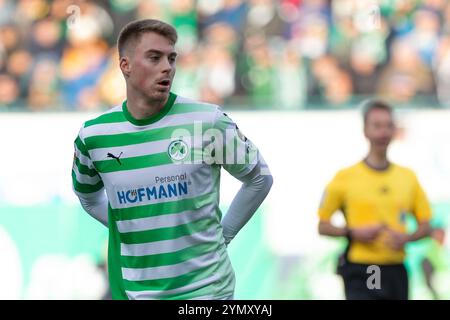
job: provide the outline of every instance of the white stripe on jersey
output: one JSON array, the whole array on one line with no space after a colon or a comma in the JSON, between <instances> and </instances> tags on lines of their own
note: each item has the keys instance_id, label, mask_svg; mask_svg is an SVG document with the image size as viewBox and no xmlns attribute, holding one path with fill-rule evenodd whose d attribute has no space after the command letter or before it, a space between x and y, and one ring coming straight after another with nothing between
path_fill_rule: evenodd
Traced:
<instances>
[{"instance_id":1,"label":"white stripe on jersey","mask_svg":"<svg viewBox=\"0 0 450 320\"><path fill-rule=\"evenodd\" d=\"M89 184L94 185L98 183L101 180L99 176L98 175L91 177L91 176L80 173L77 166L76 165L72 166L76 176L77 181L83 184Z\"/></svg>"},{"instance_id":2,"label":"white stripe on jersey","mask_svg":"<svg viewBox=\"0 0 450 320\"><path fill-rule=\"evenodd\" d=\"M194 121L205 122L205 118L208 123L212 123L214 114L214 112L190 112L179 114L167 115L162 119L155 123L143 126L137 126L127 121L120 122L96 124L83 129L83 139L93 136L99 136L106 135L127 133L144 131L147 130L163 128L171 126L192 125Z\"/></svg>"},{"instance_id":3,"label":"white stripe on jersey","mask_svg":"<svg viewBox=\"0 0 450 320\"><path fill-rule=\"evenodd\" d=\"M206 278L190 284L182 287L170 290L161 291L157 290L151 291L152 290L140 291L131 291L127 290L126 293L129 299L133 300L146 299L161 299L161 296L180 293L191 291L198 289L207 285L215 282L221 278L216 274Z\"/></svg>"},{"instance_id":4,"label":"white stripe on jersey","mask_svg":"<svg viewBox=\"0 0 450 320\"><path fill-rule=\"evenodd\" d=\"M164 266L145 268L122 268L122 275L125 280L134 281L141 281L158 279L165 278L171 278L179 276L190 272L210 265L215 263L219 261L219 254L215 251L213 251L186 261L176 264Z\"/></svg>"}]
</instances>

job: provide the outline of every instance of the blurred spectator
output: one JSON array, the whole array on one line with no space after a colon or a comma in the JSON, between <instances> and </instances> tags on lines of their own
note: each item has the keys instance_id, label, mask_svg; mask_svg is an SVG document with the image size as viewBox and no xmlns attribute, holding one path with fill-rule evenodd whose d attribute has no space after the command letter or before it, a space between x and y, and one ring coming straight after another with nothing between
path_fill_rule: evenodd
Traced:
<instances>
[{"instance_id":1,"label":"blurred spectator","mask_svg":"<svg viewBox=\"0 0 450 320\"><path fill-rule=\"evenodd\" d=\"M14 78L7 74L0 74L0 108L1 108L13 105L18 99L19 97L19 87L17 82Z\"/></svg>"},{"instance_id":2,"label":"blurred spectator","mask_svg":"<svg viewBox=\"0 0 450 320\"><path fill-rule=\"evenodd\" d=\"M396 36L401 36L406 34L412 30L413 26L413 18L414 11L419 2L415 0L396 0L394 1L385 2L383 8L388 16L390 21L391 27Z\"/></svg>"},{"instance_id":3,"label":"blurred spectator","mask_svg":"<svg viewBox=\"0 0 450 320\"><path fill-rule=\"evenodd\" d=\"M313 61L312 69L313 81L313 85L310 89L310 94L309 101L313 104L323 105L324 104L331 104L332 107L339 107L344 106L349 103L352 97L353 87L350 74L339 65L336 58L329 55L325 55Z\"/></svg>"},{"instance_id":4,"label":"blurred spectator","mask_svg":"<svg viewBox=\"0 0 450 320\"><path fill-rule=\"evenodd\" d=\"M102 102L108 106L113 106L118 105L122 103L126 96L126 92L125 83L123 76L119 67L119 56L117 51L115 48L110 50L110 53L106 69L99 81L99 94Z\"/></svg>"},{"instance_id":5,"label":"blurred spectator","mask_svg":"<svg viewBox=\"0 0 450 320\"><path fill-rule=\"evenodd\" d=\"M265 38L260 34L247 39L246 44L245 72L243 75L243 81L249 95L251 105L257 108L267 108L273 105L275 97L275 84L276 80L275 65L274 66L275 61L273 53L269 48Z\"/></svg>"},{"instance_id":6,"label":"blurred spectator","mask_svg":"<svg viewBox=\"0 0 450 320\"><path fill-rule=\"evenodd\" d=\"M118 32L123 25L134 19L151 18L162 19L174 25L179 33L178 52L178 72L173 88L180 93L218 103L245 106L296 109L320 106L350 106L367 95L381 94L409 105L418 101L435 101L438 95L441 106L448 107L450 103L448 88L450 82L448 38L450 34L450 2L443 0L397 0L389 1L369 0L365 1L351 0L196 0L107 0L103 1L81 0L0 0L0 71L7 86L8 106L35 110L54 109L98 109L121 103L124 96L124 85L115 52ZM77 7L80 14L74 25L68 23ZM47 71L53 78L36 75L36 69Z\"/></svg>"},{"instance_id":7,"label":"blurred spectator","mask_svg":"<svg viewBox=\"0 0 450 320\"><path fill-rule=\"evenodd\" d=\"M37 111L48 109L56 107L58 94L58 80L57 76L58 70L58 66L56 62L47 58L46 60L42 60L37 63L33 71L30 81L27 103L32 110Z\"/></svg>"},{"instance_id":8,"label":"blurred spectator","mask_svg":"<svg viewBox=\"0 0 450 320\"><path fill-rule=\"evenodd\" d=\"M17 27L13 25L5 25L0 28L0 46L4 52L9 53L15 49L19 46L20 38L19 31Z\"/></svg>"},{"instance_id":9,"label":"blurred spectator","mask_svg":"<svg viewBox=\"0 0 450 320\"><path fill-rule=\"evenodd\" d=\"M172 15L171 22L177 30L178 34L178 39L177 46L179 49L180 53L190 52L194 50L198 42L198 25L197 16L195 8L195 4L193 0L180 0L171 2L170 11Z\"/></svg>"},{"instance_id":10,"label":"blurred spectator","mask_svg":"<svg viewBox=\"0 0 450 320\"><path fill-rule=\"evenodd\" d=\"M431 71L421 60L419 54L414 45L410 41L404 40L397 40L392 44L391 51L391 60L383 69L378 80L378 85L377 93L393 102L408 102L420 95L435 95L434 79Z\"/></svg>"},{"instance_id":11,"label":"blurred spectator","mask_svg":"<svg viewBox=\"0 0 450 320\"><path fill-rule=\"evenodd\" d=\"M333 73L331 78L327 81L325 89L325 95L328 103L332 106L346 106L350 101L352 97L353 88L352 84L351 77L347 71L341 69L334 73Z\"/></svg>"},{"instance_id":12,"label":"blurred spectator","mask_svg":"<svg viewBox=\"0 0 450 320\"><path fill-rule=\"evenodd\" d=\"M33 58L31 53L27 50L19 49L11 53L7 62L7 66L6 66L8 73L14 76L19 77L25 76L28 71L29 71L31 64Z\"/></svg>"},{"instance_id":13,"label":"blurred spectator","mask_svg":"<svg viewBox=\"0 0 450 320\"><path fill-rule=\"evenodd\" d=\"M204 95L214 97L214 102L222 104L225 98L229 97L234 92L235 84L235 63L230 52L221 46L217 45L210 45L204 47L201 51L201 59L203 62L199 69L201 80L201 84L203 85L201 99L203 99Z\"/></svg>"},{"instance_id":14,"label":"blurred spectator","mask_svg":"<svg viewBox=\"0 0 450 320\"><path fill-rule=\"evenodd\" d=\"M51 18L48 18L37 21L32 28L32 33L29 45L29 49L35 59L39 59L43 55L48 56L52 56L55 61L59 60L63 49L62 34L62 30L61 26L57 20Z\"/></svg>"},{"instance_id":15,"label":"blurred spectator","mask_svg":"<svg viewBox=\"0 0 450 320\"><path fill-rule=\"evenodd\" d=\"M200 61L198 53L195 51L189 51L191 52L186 52L177 59L177 66L176 77L174 78L173 89L174 91L183 96L189 97L193 99L200 99L200 90L201 84L200 79L200 75L198 71Z\"/></svg>"},{"instance_id":16,"label":"blurred spectator","mask_svg":"<svg viewBox=\"0 0 450 320\"><path fill-rule=\"evenodd\" d=\"M408 37L411 42L415 44L421 59L423 63L430 67L436 51L439 40L440 28L440 18L438 13L428 8L421 8L415 12L414 19L414 25L413 29Z\"/></svg>"},{"instance_id":17,"label":"blurred spectator","mask_svg":"<svg viewBox=\"0 0 450 320\"><path fill-rule=\"evenodd\" d=\"M0 0L0 26L7 24L11 22L13 14L15 11L15 6L13 1L11 0Z\"/></svg>"},{"instance_id":18,"label":"blurred spectator","mask_svg":"<svg viewBox=\"0 0 450 320\"><path fill-rule=\"evenodd\" d=\"M235 53L238 48L238 39L236 31L229 25L224 23L216 23L204 30L204 43L209 46L216 46L228 51L231 53Z\"/></svg>"},{"instance_id":19,"label":"blurred spectator","mask_svg":"<svg viewBox=\"0 0 450 320\"><path fill-rule=\"evenodd\" d=\"M163 9L164 9L164 5L162 1L154 0L150 0L146 1L138 1L138 6L136 12L136 19L142 19L149 18L160 19L165 20ZM128 21L124 22L127 23Z\"/></svg>"},{"instance_id":20,"label":"blurred spectator","mask_svg":"<svg viewBox=\"0 0 450 320\"><path fill-rule=\"evenodd\" d=\"M93 87L98 85L100 80L108 65L108 52L109 48L107 43L103 38L112 31L109 18L101 8L91 4L86 4L85 8L85 13L80 19L75 28L69 30L67 39L68 43L63 53L61 62L62 92L65 104L72 108L94 108L93 101L98 101L97 107L101 106L100 100L96 98L98 90Z\"/></svg>"},{"instance_id":21,"label":"blurred spectator","mask_svg":"<svg viewBox=\"0 0 450 320\"><path fill-rule=\"evenodd\" d=\"M249 6L246 17L246 26L245 35L250 35L256 33L263 33L267 38L285 36L287 35L288 28L285 20L289 19L284 11L286 8L286 3L284 6L278 2L269 0L249 0ZM297 15L298 13L299 7L297 7ZM289 7L292 11L292 6Z\"/></svg>"},{"instance_id":22,"label":"blurred spectator","mask_svg":"<svg viewBox=\"0 0 450 320\"><path fill-rule=\"evenodd\" d=\"M296 24L293 29L292 34L293 40L296 41L303 56L307 58L314 59L319 57L326 53L328 45L328 25L324 16L315 13L306 16L301 21L301 23Z\"/></svg>"},{"instance_id":23,"label":"blurred spectator","mask_svg":"<svg viewBox=\"0 0 450 320\"><path fill-rule=\"evenodd\" d=\"M442 106L449 108L450 106L450 48L450 35L448 35L441 39L439 45L435 62L434 69L436 75L437 93L438 98Z\"/></svg>"},{"instance_id":24,"label":"blurred spectator","mask_svg":"<svg viewBox=\"0 0 450 320\"><path fill-rule=\"evenodd\" d=\"M275 103L276 108L287 109L293 110L305 107L307 90L306 85L306 69L298 48L292 43L286 44L277 58L276 67L277 72L275 90L275 95L277 99Z\"/></svg>"},{"instance_id":25,"label":"blurred spectator","mask_svg":"<svg viewBox=\"0 0 450 320\"><path fill-rule=\"evenodd\" d=\"M28 93L28 89L29 85L32 66L32 61L33 57L29 51L22 49L18 49L10 54L7 62L6 69L7 73L13 76L17 80L19 87L19 92L20 100L23 101L26 97Z\"/></svg>"},{"instance_id":26,"label":"blurred spectator","mask_svg":"<svg viewBox=\"0 0 450 320\"><path fill-rule=\"evenodd\" d=\"M30 28L32 22L42 19L49 13L50 8L49 3L51 2L44 0L18 0L17 3L17 9L14 18L14 22L21 26L25 28Z\"/></svg>"},{"instance_id":27,"label":"blurred spectator","mask_svg":"<svg viewBox=\"0 0 450 320\"><path fill-rule=\"evenodd\" d=\"M375 47L373 37L366 38L362 38L354 42L350 52L350 64L349 68L351 73L352 81L354 89L354 93L360 95L370 95L374 93L376 89L376 83L379 76L379 71L381 63L386 55Z\"/></svg>"},{"instance_id":28,"label":"blurred spectator","mask_svg":"<svg viewBox=\"0 0 450 320\"><path fill-rule=\"evenodd\" d=\"M108 46L101 40L92 40L92 42L79 42L75 39L70 46L66 48L61 61L61 76L63 81L62 92L66 104L74 109L80 103L79 98L84 89L96 85L101 77L107 66L107 58Z\"/></svg>"},{"instance_id":29,"label":"blurred spectator","mask_svg":"<svg viewBox=\"0 0 450 320\"><path fill-rule=\"evenodd\" d=\"M450 3L447 2L447 3L445 7L442 11L443 12L443 16L442 20L444 21L442 29L442 33L447 35L450 34Z\"/></svg>"},{"instance_id":30,"label":"blurred spectator","mask_svg":"<svg viewBox=\"0 0 450 320\"><path fill-rule=\"evenodd\" d=\"M220 9L215 12L207 13L201 17L201 25L204 29L216 23L224 23L232 27L237 33L243 30L245 22L245 18L248 7L247 6L247 2L242 0L223 0L223 6L218 8ZM213 1L209 0L204 2L203 9Z\"/></svg>"}]
</instances>

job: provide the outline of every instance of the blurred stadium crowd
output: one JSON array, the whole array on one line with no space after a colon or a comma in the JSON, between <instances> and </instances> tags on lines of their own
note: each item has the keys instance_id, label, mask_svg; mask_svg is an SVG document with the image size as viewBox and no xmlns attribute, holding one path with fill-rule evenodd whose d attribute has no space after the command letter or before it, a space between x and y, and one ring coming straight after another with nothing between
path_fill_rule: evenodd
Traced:
<instances>
[{"instance_id":1,"label":"blurred stadium crowd","mask_svg":"<svg viewBox=\"0 0 450 320\"><path fill-rule=\"evenodd\" d=\"M89 110L103 108L120 103L124 97L124 83L119 69L115 43L120 28L131 20L142 18L158 18L173 24L179 32L177 74L173 91L183 95L229 106L244 108L300 109L324 106L335 108L353 105L366 96L376 94L385 97L397 105L412 105L450 107L450 2L445 0L281 0L277 1L267 0L113 0L93 1L59 0L0 0L0 110Z\"/></svg>"}]
</instances>

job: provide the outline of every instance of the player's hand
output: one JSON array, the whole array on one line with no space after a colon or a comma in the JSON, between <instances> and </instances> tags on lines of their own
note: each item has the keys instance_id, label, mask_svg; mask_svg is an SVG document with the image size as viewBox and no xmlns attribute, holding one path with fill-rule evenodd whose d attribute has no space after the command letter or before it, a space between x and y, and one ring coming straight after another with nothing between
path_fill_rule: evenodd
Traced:
<instances>
[{"instance_id":1,"label":"player's hand","mask_svg":"<svg viewBox=\"0 0 450 320\"><path fill-rule=\"evenodd\" d=\"M394 250L402 250L406 244L409 240L409 236L406 234L388 228L386 231L387 233L386 245L390 248Z\"/></svg>"},{"instance_id":2,"label":"player's hand","mask_svg":"<svg viewBox=\"0 0 450 320\"><path fill-rule=\"evenodd\" d=\"M357 241L369 243L367 242L373 242L384 228L384 226L380 224L376 224L378 225L365 226L367 227L351 228L349 231L351 239L353 239Z\"/></svg>"}]
</instances>

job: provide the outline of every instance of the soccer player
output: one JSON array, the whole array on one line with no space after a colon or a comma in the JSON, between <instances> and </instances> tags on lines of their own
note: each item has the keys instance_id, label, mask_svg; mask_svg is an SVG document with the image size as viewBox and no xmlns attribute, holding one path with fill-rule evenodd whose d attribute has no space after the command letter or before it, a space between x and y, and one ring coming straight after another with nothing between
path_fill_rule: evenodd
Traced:
<instances>
[{"instance_id":1,"label":"soccer player","mask_svg":"<svg viewBox=\"0 0 450 320\"><path fill-rule=\"evenodd\" d=\"M338 263L338 273L343 277L346 299L408 299L408 282L407 273L403 263L405 256L404 248L407 243L429 236L431 211L429 202L415 174L409 169L390 162L387 157L388 147L394 135L395 129L392 107L381 101L372 100L366 103L364 114L364 133L370 144L369 152L365 159L348 168L339 171L325 189L318 213L320 222L318 228L321 235L337 237L348 237L348 246ZM412 214L419 224L415 233L408 234L406 228L406 214ZM330 222L331 217L338 210L343 212L346 223L346 227L337 227ZM380 268L369 267L374 264ZM373 274L374 278L369 279Z\"/></svg>"},{"instance_id":2,"label":"soccer player","mask_svg":"<svg viewBox=\"0 0 450 320\"><path fill-rule=\"evenodd\" d=\"M232 299L234 294L235 276L226 248L230 242L258 208L272 187L272 177L262 157L255 146L239 130L234 122L217 106L188 99L170 92L175 72L177 54L174 47L177 40L176 30L170 25L158 20L145 19L129 23L122 29L118 39L120 66L126 82L127 100L94 119L84 123L75 142L75 156L72 174L74 191L87 212L109 228L108 269L113 299ZM220 171L222 167L243 183L223 218L219 206Z\"/></svg>"}]
</instances>

